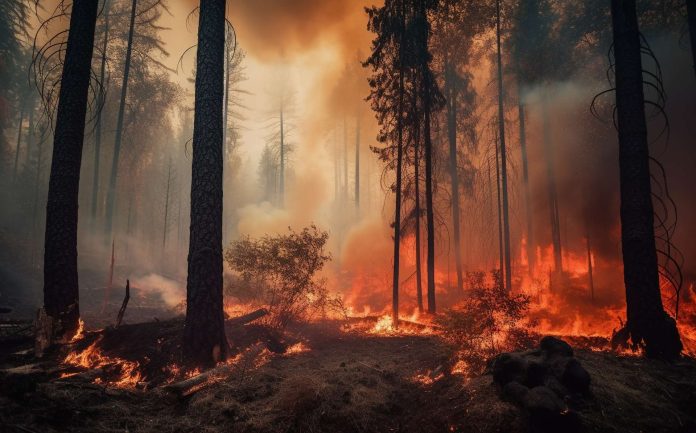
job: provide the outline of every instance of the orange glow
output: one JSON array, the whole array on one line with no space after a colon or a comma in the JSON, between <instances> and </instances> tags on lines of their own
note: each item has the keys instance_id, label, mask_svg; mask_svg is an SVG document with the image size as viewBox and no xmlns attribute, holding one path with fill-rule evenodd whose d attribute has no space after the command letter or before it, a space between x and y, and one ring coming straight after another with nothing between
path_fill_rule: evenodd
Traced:
<instances>
[{"instance_id":1,"label":"orange glow","mask_svg":"<svg viewBox=\"0 0 696 433\"><path fill-rule=\"evenodd\" d=\"M103 337L101 336L85 349L79 352L72 352L67 355L63 361L64 364L90 369L94 369L108 367L117 367L120 373L118 379L106 382L111 386L127 388L134 387L143 380L139 369L140 365L138 362L129 361L118 358L112 358L104 355L98 347ZM97 378L94 383L103 383L102 379Z\"/></svg>"}]
</instances>

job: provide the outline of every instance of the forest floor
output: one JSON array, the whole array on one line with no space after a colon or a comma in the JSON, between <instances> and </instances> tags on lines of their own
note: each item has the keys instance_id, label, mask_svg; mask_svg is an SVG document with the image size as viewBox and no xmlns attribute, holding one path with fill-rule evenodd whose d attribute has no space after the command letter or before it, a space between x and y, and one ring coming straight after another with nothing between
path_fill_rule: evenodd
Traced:
<instances>
[{"instance_id":1,"label":"forest floor","mask_svg":"<svg viewBox=\"0 0 696 433\"><path fill-rule=\"evenodd\" d=\"M180 318L88 333L79 342L57 349L40 360L32 359L29 343L2 346L0 355L0 431L19 432L457 432L530 432L527 417L517 406L502 400L489 374L468 378L460 374L434 374L450 361L452 352L437 335L377 335L345 328L345 323L335 322L306 325L292 329L284 342L291 348L285 353L273 353L264 348L244 358L259 340L268 341L258 326L248 325L227 331L239 352L236 366L208 385L183 397L167 388L176 373L172 368L182 327ZM591 392L579 410L584 432L696 432L696 362L688 357L672 364L612 353L576 350L576 357L592 376ZM75 367L61 365L67 350L84 350L99 341L103 356L127 361L138 359L142 363L136 386L116 386L109 377L109 368L98 369L99 381Z\"/></svg>"}]
</instances>

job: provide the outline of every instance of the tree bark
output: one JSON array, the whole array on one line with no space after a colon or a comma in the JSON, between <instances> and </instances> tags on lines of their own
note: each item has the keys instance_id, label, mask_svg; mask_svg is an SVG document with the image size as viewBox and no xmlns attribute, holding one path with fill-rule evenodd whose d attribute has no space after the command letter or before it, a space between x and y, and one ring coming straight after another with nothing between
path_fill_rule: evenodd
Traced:
<instances>
[{"instance_id":1,"label":"tree bark","mask_svg":"<svg viewBox=\"0 0 696 433\"><path fill-rule=\"evenodd\" d=\"M624 280L626 291L627 313L626 329L634 345L644 345L646 356L672 359L679 357L682 347L675 321L664 312L660 291L656 247L654 235L654 219L650 180L649 155L645 114L640 40L635 0L612 0L611 4L614 44L617 118L619 145L622 250L624 266Z\"/></svg>"},{"instance_id":2,"label":"tree bark","mask_svg":"<svg viewBox=\"0 0 696 433\"><path fill-rule=\"evenodd\" d=\"M504 280L506 290L510 291L512 287L510 239L508 204L507 171L507 154L505 140L505 124L503 98L503 80L500 23L501 19L500 14L500 0L496 2L497 11L496 16L497 55L498 95L498 113L501 171L502 208L503 224L504 258Z\"/></svg>"},{"instance_id":3,"label":"tree bark","mask_svg":"<svg viewBox=\"0 0 696 433\"><path fill-rule=\"evenodd\" d=\"M105 233L107 242L110 240L112 233L114 213L116 198L116 186L118 171L119 159L123 133L124 114L129 78L134 30L137 5L137 0L132 1L128 40L122 85L119 109L117 121L112 164L107 196L106 223L106 228Z\"/></svg>"},{"instance_id":4,"label":"tree bark","mask_svg":"<svg viewBox=\"0 0 696 433\"><path fill-rule=\"evenodd\" d=\"M222 277L223 268L222 245L223 160L222 156L224 55L225 33L225 0L201 0L198 36L197 68L195 87L195 110L192 167L190 240L188 260L187 299L187 310L184 337L184 354L190 361L203 365L210 365L226 357L227 343L224 328Z\"/></svg>"},{"instance_id":5,"label":"tree bark","mask_svg":"<svg viewBox=\"0 0 696 433\"><path fill-rule=\"evenodd\" d=\"M56 336L72 337L78 328L79 314L79 299L77 257L78 196L86 113L98 2L91 0L74 0L71 15L67 48L62 75L54 138L53 154L47 201L44 262L44 306L47 314L60 324Z\"/></svg>"}]
</instances>

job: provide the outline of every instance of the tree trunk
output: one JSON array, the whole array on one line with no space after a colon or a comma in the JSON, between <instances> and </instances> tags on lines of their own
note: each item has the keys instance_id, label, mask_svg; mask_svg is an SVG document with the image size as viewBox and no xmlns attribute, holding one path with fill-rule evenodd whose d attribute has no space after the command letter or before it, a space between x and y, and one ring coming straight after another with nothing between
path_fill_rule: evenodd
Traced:
<instances>
[{"instance_id":1,"label":"tree trunk","mask_svg":"<svg viewBox=\"0 0 696 433\"><path fill-rule=\"evenodd\" d=\"M131 8L130 23L123 79L122 83L119 109L116 128L116 132L114 144L114 150L110 177L107 195L106 224L106 228L105 233L107 241L110 240L112 233L114 213L116 198L116 185L118 172L119 158L123 132L124 115L130 70L131 59L137 0L133 0Z\"/></svg>"},{"instance_id":2,"label":"tree trunk","mask_svg":"<svg viewBox=\"0 0 696 433\"><path fill-rule=\"evenodd\" d=\"M510 291L512 288L510 237L508 205L507 170L507 154L505 140L505 124L503 100L503 82L502 61L500 23L500 0L496 2L497 13L496 18L497 51L498 97L498 112L500 155L501 179L502 201L503 231L504 251L504 280L506 290Z\"/></svg>"},{"instance_id":3,"label":"tree trunk","mask_svg":"<svg viewBox=\"0 0 696 433\"><path fill-rule=\"evenodd\" d=\"M690 38L691 50L692 52L693 66L696 73L696 0L686 0L688 19Z\"/></svg>"},{"instance_id":4,"label":"tree trunk","mask_svg":"<svg viewBox=\"0 0 696 433\"><path fill-rule=\"evenodd\" d=\"M590 290L591 300L593 304L595 300L594 285L593 265L592 260L592 254L590 238L589 231L586 235L587 262L588 268L588 282Z\"/></svg>"},{"instance_id":5,"label":"tree trunk","mask_svg":"<svg viewBox=\"0 0 696 433\"><path fill-rule=\"evenodd\" d=\"M167 233L168 231L169 203L171 179L171 155L169 158L168 165L167 180L165 198L165 204L164 215L163 228L162 249L163 253L166 246Z\"/></svg>"},{"instance_id":6,"label":"tree trunk","mask_svg":"<svg viewBox=\"0 0 696 433\"><path fill-rule=\"evenodd\" d=\"M13 182L16 182L17 177L19 156L21 145L21 141L23 129L23 125L25 110L24 104L23 103L20 112L19 122L17 128L17 139L16 143L14 164L13 177Z\"/></svg>"},{"instance_id":7,"label":"tree trunk","mask_svg":"<svg viewBox=\"0 0 696 433\"><path fill-rule=\"evenodd\" d=\"M457 90L456 86L453 82L454 69L452 65L446 63L445 68L445 74L447 93L447 112L450 168L449 166L451 185L452 207L453 230L455 255L457 278L457 287L459 292L463 294L463 276L461 250L460 219L459 186L457 159L457 147L456 143L457 125L457 105L456 101L457 97Z\"/></svg>"},{"instance_id":8,"label":"tree trunk","mask_svg":"<svg viewBox=\"0 0 696 433\"><path fill-rule=\"evenodd\" d=\"M24 163L26 168L30 165L31 154L33 150L35 130L34 115L36 108L35 104L35 100L32 98L29 103L30 107L29 112L27 138L26 136L27 148Z\"/></svg>"},{"instance_id":9,"label":"tree trunk","mask_svg":"<svg viewBox=\"0 0 696 433\"><path fill-rule=\"evenodd\" d=\"M646 356L672 359L679 357L682 347L675 321L664 312L660 291L656 247L654 235L654 218L651 191L647 129L645 115L640 41L635 0L612 0L611 4L614 44L617 118L619 145L622 250L624 266L624 279L626 291L627 315L626 329L634 345L645 345Z\"/></svg>"},{"instance_id":10,"label":"tree trunk","mask_svg":"<svg viewBox=\"0 0 696 433\"><path fill-rule=\"evenodd\" d=\"M419 122L417 120L414 124L414 161L415 201L415 213L416 215L415 230L416 276L417 301L419 313L423 313L422 279L421 248L421 217L420 168L420 134ZM413 92L414 118L418 119L417 98L417 92Z\"/></svg>"},{"instance_id":11,"label":"tree trunk","mask_svg":"<svg viewBox=\"0 0 696 433\"><path fill-rule=\"evenodd\" d=\"M501 195L500 166L500 162L498 141L497 138L495 143L496 169L496 187L497 209L498 228L499 262L499 270L501 278L501 282L504 272L504 252L503 229Z\"/></svg>"},{"instance_id":12,"label":"tree trunk","mask_svg":"<svg viewBox=\"0 0 696 433\"><path fill-rule=\"evenodd\" d=\"M393 267L392 296L392 327L398 327L399 307L400 235L401 226L402 172L403 142L403 118L404 96L404 45L405 19L404 0L402 0L400 6L401 35L399 43L399 74L398 95L399 99L398 103L399 109L397 116L397 157L396 180L395 203L394 234Z\"/></svg>"},{"instance_id":13,"label":"tree trunk","mask_svg":"<svg viewBox=\"0 0 696 433\"><path fill-rule=\"evenodd\" d=\"M201 365L210 365L226 357L227 345L224 328L222 281L223 264L222 251L222 213L223 191L222 185L223 165L222 150L223 118L223 91L225 28L225 0L201 0L198 36L197 70L195 86L195 110L192 167L190 239L188 261L187 296L187 310L184 337L184 354L190 360Z\"/></svg>"},{"instance_id":14,"label":"tree trunk","mask_svg":"<svg viewBox=\"0 0 696 433\"><path fill-rule=\"evenodd\" d=\"M560 229L560 223L559 208L555 173L554 154L553 147L551 143L548 109L548 98L545 90L542 99L542 108L543 138L546 162L548 189L548 198L550 214L550 224L552 233L552 243L554 258L554 273L558 274L562 272L563 268L562 251Z\"/></svg>"},{"instance_id":15,"label":"tree trunk","mask_svg":"<svg viewBox=\"0 0 696 433\"><path fill-rule=\"evenodd\" d=\"M344 132L343 137L343 169L344 175L343 182L344 182L343 186L344 204L348 197L348 139L347 137L348 133L346 116L344 114L343 124L343 128Z\"/></svg>"},{"instance_id":16,"label":"tree trunk","mask_svg":"<svg viewBox=\"0 0 696 433\"><path fill-rule=\"evenodd\" d=\"M79 310L79 299L77 257L78 196L86 113L98 2L91 0L74 0L71 15L67 48L62 75L54 137L53 153L47 203L44 262L44 306L47 314L60 324L57 334L70 338L78 330Z\"/></svg>"},{"instance_id":17,"label":"tree trunk","mask_svg":"<svg viewBox=\"0 0 696 433\"><path fill-rule=\"evenodd\" d=\"M424 126L425 162L426 213L427 235L427 288L428 312L432 314L436 314L435 283L435 253L434 240L435 236L434 227L433 182L433 149L431 135L431 105L430 82L429 78L430 74L427 52L428 48L428 36L427 16L425 8L425 4L422 0L420 3L420 12L423 23L421 36L423 45L421 48L423 50L421 64L423 103Z\"/></svg>"},{"instance_id":18,"label":"tree trunk","mask_svg":"<svg viewBox=\"0 0 696 433\"><path fill-rule=\"evenodd\" d=\"M355 198L356 216L359 216L360 202L360 120L359 113L356 117L356 133L355 156L355 190L354 192Z\"/></svg>"},{"instance_id":19,"label":"tree trunk","mask_svg":"<svg viewBox=\"0 0 696 433\"><path fill-rule=\"evenodd\" d=\"M102 88L99 95L98 108L96 122L95 140L92 187L91 213L92 223L95 224L98 208L98 200L101 150L102 128L102 112L105 99L104 95L106 91L105 85L105 77L108 39L109 31L109 12L111 1L105 0L104 13L105 24L102 46L102 52L100 68L100 81Z\"/></svg>"},{"instance_id":20,"label":"tree trunk","mask_svg":"<svg viewBox=\"0 0 696 433\"><path fill-rule=\"evenodd\" d=\"M520 93L518 103L519 123L519 127L521 154L523 177L523 183L525 202L526 232L526 249L528 268L528 274L532 276L535 264L535 251L533 239L533 228L531 192L529 178L528 160L527 151L526 135L525 112L525 108L522 102Z\"/></svg>"},{"instance_id":21,"label":"tree trunk","mask_svg":"<svg viewBox=\"0 0 696 433\"><path fill-rule=\"evenodd\" d=\"M284 121L283 104L281 100L280 111L280 168L279 191L280 198L279 200L281 207L284 207L285 191L285 159L284 126Z\"/></svg>"}]
</instances>

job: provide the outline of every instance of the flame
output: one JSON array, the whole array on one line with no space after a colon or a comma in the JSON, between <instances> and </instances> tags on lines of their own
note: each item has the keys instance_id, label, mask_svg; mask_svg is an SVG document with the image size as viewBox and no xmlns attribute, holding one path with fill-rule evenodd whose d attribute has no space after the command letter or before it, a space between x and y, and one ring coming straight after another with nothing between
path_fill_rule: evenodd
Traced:
<instances>
[{"instance_id":1,"label":"flame","mask_svg":"<svg viewBox=\"0 0 696 433\"><path fill-rule=\"evenodd\" d=\"M287 355L297 354L307 352L311 350L311 348L303 342L298 342L288 347L285 353Z\"/></svg>"},{"instance_id":2,"label":"flame","mask_svg":"<svg viewBox=\"0 0 696 433\"><path fill-rule=\"evenodd\" d=\"M85 325L83 320L80 317L78 320L78 328L75 334L71 339L69 343L74 343L84 338L84 329Z\"/></svg>"},{"instance_id":3,"label":"flame","mask_svg":"<svg viewBox=\"0 0 696 433\"><path fill-rule=\"evenodd\" d=\"M138 362L109 357L103 354L99 348L99 344L104 336L99 336L93 343L83 350L79 352L71 352L64 358L63 363L77 367L82 367L87 369L108 368L116 368L119 372L118 378L114 380L105 381L99 377L94 380L95 383L105 383L117 387L129 388L134 387L140 382L142 382L142 375L140 371L140 365Z\"/></svg>"}]
</instances>

